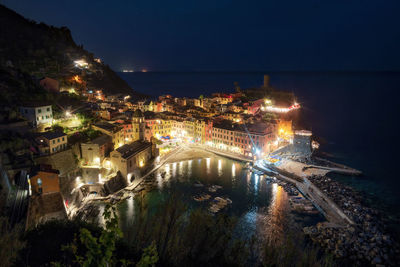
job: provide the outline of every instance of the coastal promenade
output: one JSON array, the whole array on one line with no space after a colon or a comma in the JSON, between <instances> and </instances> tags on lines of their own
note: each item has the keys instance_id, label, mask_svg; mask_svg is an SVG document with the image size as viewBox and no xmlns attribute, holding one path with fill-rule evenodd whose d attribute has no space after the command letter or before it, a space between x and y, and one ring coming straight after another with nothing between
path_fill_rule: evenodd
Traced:
<instances>
[{"instance_id":1,"label":"coastal promenade","mask_svg":"<svg viewBox=\"0 0 400 267\"><path fill-rule=\"evenodd\" d=\"M328 197L317 187L312 183L305 177L301 177L278 168L272 165L261 164L257 164L253 167L269 175L275 175L279 179L286 181L295 185L298 190L306 197L312 201L315 206L326 218L332 225L340 226L344 226L348 224L354 224L354 222Z\"/></svg>"},{"instance_id":2,"label":"coastal promenade","mask_svg":"<svg viewBox=\"0 0 400 267\"><path fill-rule=\"evenodd\" d=\"M127 190L131 191L136 189L145 179L146 178L153 173L167 162L171 157L175 155L183 149L181 146L167 154L163 159L162 159L159 161L161 162L156 165L149 171L146 174L139 178L134 180L132 183L123 189L119 190L122 191Z\"/></svg>"}]
</instances>

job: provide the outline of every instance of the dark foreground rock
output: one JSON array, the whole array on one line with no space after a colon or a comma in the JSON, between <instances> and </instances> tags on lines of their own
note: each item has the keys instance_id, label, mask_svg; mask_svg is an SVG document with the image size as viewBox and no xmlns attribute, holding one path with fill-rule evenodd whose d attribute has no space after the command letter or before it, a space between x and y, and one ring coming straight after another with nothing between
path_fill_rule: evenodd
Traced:
<instances>
[{"instance_id":1,"label":"dark foreground rock","mask_svg":"<svg viewBox=\"0 0 400 267\"><path fill-rule=\"evenodd\" d=\"M359 266L378 265L391 266L395 266L400 262L399 253L400 255L399 244L393 240L387 231L382 219L382 215L376 210L370 208L364 205L361 196L350 187L341 184L325 176L313 176L308 179L317 186L341 208L356 224L342 227L325 223L320 223L314 226L304 228L304 232L315 242L319 244L328 252L336 256L337 258L346 259Z\"/></svg>"}]
</instances>

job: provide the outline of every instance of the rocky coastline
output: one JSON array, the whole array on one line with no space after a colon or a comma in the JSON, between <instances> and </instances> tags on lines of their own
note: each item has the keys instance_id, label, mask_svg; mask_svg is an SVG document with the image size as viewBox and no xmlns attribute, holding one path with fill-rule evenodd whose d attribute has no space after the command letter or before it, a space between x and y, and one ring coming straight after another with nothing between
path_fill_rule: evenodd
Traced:
<instances>
[{"instance_id":1,"label":"rocky coastline","mask_svg":"<svg viewBox=\"0 0 400 267\"><path fill-rule=\"evenodd\" d=\"M362 196L350 187L342 184L326 176L313 176L308 179L322 191L340 207L346 215L350 217L355 223L354 225L341 226L333 225L326 223L319 223L314 226L304 228L305 234L309 236L313 242L320 244L327 252L332 254L339 259L344 259L350 263L359 266L397 266L400 256L399 244L391 237L382 221L382 214L378 211L366 206L362 200Z\"/></svg>"}]
</instances>

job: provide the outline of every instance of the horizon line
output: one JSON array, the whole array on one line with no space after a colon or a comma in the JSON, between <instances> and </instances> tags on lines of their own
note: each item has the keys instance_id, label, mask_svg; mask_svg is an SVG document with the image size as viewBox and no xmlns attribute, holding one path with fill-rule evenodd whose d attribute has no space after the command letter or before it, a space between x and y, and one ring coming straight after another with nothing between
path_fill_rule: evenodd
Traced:
<instances>
[{"instance_id":1,"label":"horizon line","mask_svg":"<svg viewBox=\"0 0 400 267\"><path fill-rule=\"evenodd\" d=\"M125 72L122 70L118 70L115 72L124 73L264 73L264 74L281 72L291 73L295 72L302 73L396 73L400 72L400 70L148 70L145 72L139 71L141 70L130 72Z\"/></svg>"}]
</instances>

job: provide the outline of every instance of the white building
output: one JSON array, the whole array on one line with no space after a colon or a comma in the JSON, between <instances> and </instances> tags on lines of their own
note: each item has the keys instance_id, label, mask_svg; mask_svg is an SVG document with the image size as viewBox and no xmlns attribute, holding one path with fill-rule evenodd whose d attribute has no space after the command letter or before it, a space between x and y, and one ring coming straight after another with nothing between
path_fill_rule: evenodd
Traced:
<instances>
[{"instance_id":1,"label":"white building","mask_svg":"<svg viewBox=\"0 0 400 267\"><path fill-rule=\"evenodd\" d=\"M293 145L293 153L299 154L304 156L306 157L310 157L312 153L312 146L311 141L312 143L311 137L312 139L312 133L311 131L303 130L297 130L294 132Z\"/></svg>"},{"instance_id":2,"label":"white building","mask_svg":"<svg viewBox=\"0 0 400 267\"><path fill-rule=\"evenodd\" d=\"M20 107L19 110L22 116L28 120L34 127L38 127L40 125L47 124L51 124L53 120L52 108L51 105L38 105L32 104L34 105L25 105Z\"/></svg>"}]
</instances>

